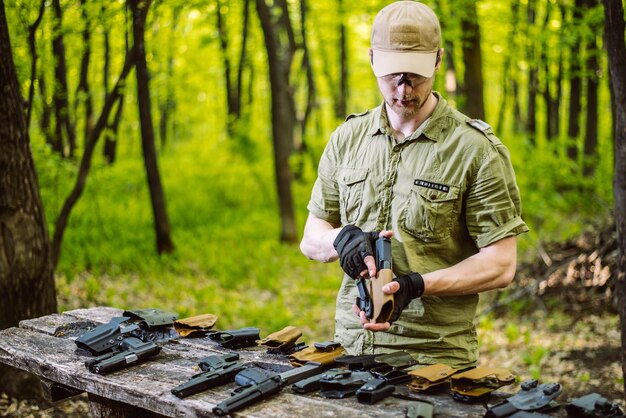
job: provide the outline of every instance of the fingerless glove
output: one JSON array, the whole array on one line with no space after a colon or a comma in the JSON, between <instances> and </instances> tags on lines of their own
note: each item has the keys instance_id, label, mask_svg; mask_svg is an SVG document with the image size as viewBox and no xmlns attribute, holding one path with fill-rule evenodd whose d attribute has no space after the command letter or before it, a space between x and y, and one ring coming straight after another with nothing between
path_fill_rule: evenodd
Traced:
<instances>
[{"instance_id":1,"label":"fingerless glove","mask_svg":"<svg viewBox=\"0 0 626 418\"><path fill-rule=\"evenodd\" d=\"M399 317L403 310L414 299L422 296L425 287L423 278L418 272L414 272L392 279L400 284L400 289L394 293L394 310L389 323L396 321Z\"/></svg>"},{"instance_id":2,"label":"fingerless glove","mask_svg":"<svg viewBox=\"0 0 626 418\"><path fill-rule=\"evenodd\" d=\"M368 270L364 262L364 258L369 255L374 256L374 242L378 237L380 232L363 232L359 227L352 225L346 225L340 232L333 243L333 245L339 256L339 261L342 268L346 274L355 279L359 278L360 274L363 270Z\"/></svg>"}]
</instances>

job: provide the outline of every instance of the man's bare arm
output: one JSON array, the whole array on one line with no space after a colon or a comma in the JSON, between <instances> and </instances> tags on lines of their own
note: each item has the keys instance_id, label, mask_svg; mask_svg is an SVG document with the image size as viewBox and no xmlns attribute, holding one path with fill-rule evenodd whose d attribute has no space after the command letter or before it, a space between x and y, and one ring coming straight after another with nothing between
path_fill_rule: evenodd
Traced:
<instances>
[{"instance_id":1,"label":"man's bare arm","mask_svg":"<svg viewBox=\"0 0 626 418\"><path fill-rule=\"evenodd\" d=\"M309 213L304 229L303 237L300 244L300 248L303 254L310 259L325 262L331 262L338 259L338 255L333 245L334 241L341 229L336 227L330 223Z\"/></svg>"},{"instance_id":2,"label":"man's bare arm","mask_svg":"<svg viewBox=\"0 0 626 418\"><path fill-rule=\"evenodd\" d=\"M423 274L424 284L424 295L450 296L477 293L506 287L510 284L514 277L516 269L517 255L516 236L505 238L479 250L478 253L450 267ZM353 307L356 314L360 317L364 328L373 331L387 331L390 327L390 323L378 324L371 324L365 317L365 313L360 311L357 307ZM393 281L382 288L385 293L394 293L398 291L400 286L398 282Z\"/></svg>"},{"instance_id":3,"label":"man's bare arm","mask_svg":"<svg viewBox=\"0 0 626 418\"><path fill-rule=\"evenodd\" d=\"M334 247L334 242L342 229L341 227L336 227L332 224L313 215L309 214L304 230L303 238L300 245L300 249L304 255L311 259L323 262L331 262L336 260L340 257ZM376 264L373 256L367 255L363 260L367 268L361 272L361 276L366 277L369 273L369 277L376 276ZM390 231L385 231L381 233L390 237L394 234Z\"/></svg>"},{"instance_id":4,"label":"man's bare arm","mask_svg":"<svg viewBox=\"0 0 626 418\"><path fill-rule=\"evenodd\" d=\"M443 269L423 274L425 285L424 295L437 295L441 296L452 295L472 294L505 287L509 285L513 279L515 274L517 261L517 250L516 237L512 236L500 240L486 247L480 249L478 253L448 268Z\"/></svg>"}]
</instances>

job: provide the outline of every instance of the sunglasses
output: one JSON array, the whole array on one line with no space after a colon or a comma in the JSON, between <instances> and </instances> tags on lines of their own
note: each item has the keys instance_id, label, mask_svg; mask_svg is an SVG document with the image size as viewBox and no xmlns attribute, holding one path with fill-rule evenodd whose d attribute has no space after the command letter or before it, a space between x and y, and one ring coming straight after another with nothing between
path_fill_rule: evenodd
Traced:
<instances>
[{"instance_id":1,"label":"sunglasses","mask_svg":"<svg viewBox=\"0 0 626 418\"><path fill-rule=\"evenodd\" d=\"M422 83L429 78L416 74L412 73L394 73L379 77L381 79L390 84L395 84L393 85L399 86L405 83L412 87L416 86Z\"/></svg>"}]
</instances>

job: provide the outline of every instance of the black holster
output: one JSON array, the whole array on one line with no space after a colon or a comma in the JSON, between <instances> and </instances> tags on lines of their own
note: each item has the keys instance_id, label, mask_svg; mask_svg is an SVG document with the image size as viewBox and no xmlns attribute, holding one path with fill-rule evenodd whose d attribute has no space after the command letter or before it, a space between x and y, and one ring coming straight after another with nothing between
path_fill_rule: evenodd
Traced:
<instances>
[{"instance_id":1,"label":"black holster","mask_svg":"<svg viewBox=\"0 0 626 418\"><path fill-rule=\"evenodd\" d=\"M234 349L247 347L256 345L256 341L259 339L260 329L253 327L248 327L234 330L220 331L208 335L210 339L219 343L222 347Z\"/></svg>"}]
</instances>

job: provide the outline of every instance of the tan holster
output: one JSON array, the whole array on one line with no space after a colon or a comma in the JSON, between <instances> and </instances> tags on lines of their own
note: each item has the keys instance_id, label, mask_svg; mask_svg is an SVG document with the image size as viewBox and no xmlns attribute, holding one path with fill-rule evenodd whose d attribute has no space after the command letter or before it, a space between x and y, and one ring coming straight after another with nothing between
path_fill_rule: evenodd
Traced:
<instances>
[{"instance_id":1,"label":"tan holster","mask_svg":"<svg viewBox=\"0 0 626 418\"><path fill-rule=\"evenodd\" d=\"M283 329L279 331L275 332L260 340L257 340L256 343L261 346L265 346L272 349L280 349L286 346L294 343L302 336L302 332L297 328L293 326L288 326Z\"/></svg>"},{"instance_id":2,"label":"tan holster","mask_svg":"<svg viewBox=\"0 0 626 418\"><path fill-rule=\"evenodd\" d=\"M310 346L289 356L289 360L292 365L298 367L303 365L308 362L317 363L323 365L329 365L333 363L336 358L343 354L344 349L339 343L325 348L320 348L320 345L316 345Z\"/></svg>"},{"instance_id":3,"label":"tan holster","mask_svg":"<svg viewBox=\"0 0 626 418\"><path fill-rule=\"evenodd\" d=\"M376 278L369 279L368 288L373 305L373 315L371 321L373 323L384 323L389 321L393 313L394 307L394 299L393 294L385 294L382 289L383 286L391 282L393 278L393 274L391 269L383 269L377 272Z\"/></svg>"},{"instance_id":4,"label":"tan holster","mask_svg":"<svg viewBox=\"0 0 626 418\"><path fill-rule=\"evenodd\" d=\"M204 333L209 331L215 324L218 318L215 314L203 314L174 321L174 327L177 333L183 337L187 337L197 333Z\"/></svg>"},{"instance_id":5,"label":"tan holster","mask_svg":"<svg viewBox=\"0 0 626 418\"><path fill-rule=\"evenodd\" d=\"M503 386L511 384L515 382L515 376L506 369L500 368L479 367L460 373L456 374L451 377L450 386L453 391L465 395L473 397L477 397L493 391Z\"/></svg>"},{"instance_id":6,"label":"tan holster","mask_svg":"<svg viewBox=\"0 0 626 418\"><path fill-rule=\"evenodd\" d=\"M420 392L430 390L448 382L450 377L457 372L457 370L447 365L438 363L414 370L410 371L409 374L413 379L408 384L409 389Z\"/></svg>"}]
</instances>

